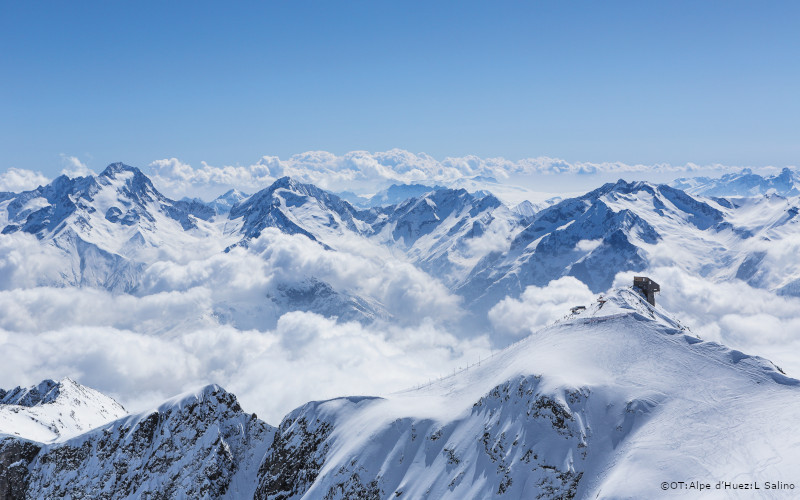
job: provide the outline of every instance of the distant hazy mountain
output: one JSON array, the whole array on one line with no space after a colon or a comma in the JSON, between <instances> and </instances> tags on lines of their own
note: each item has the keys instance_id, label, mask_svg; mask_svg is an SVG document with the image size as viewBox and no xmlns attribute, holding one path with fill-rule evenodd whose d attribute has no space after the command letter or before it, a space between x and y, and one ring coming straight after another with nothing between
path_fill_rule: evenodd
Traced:
<instances>
[{"instance_id":1,"label":"distant hazy mountain","mask_svg":"<svg viewBox=\"0 0 800 500\"><path fill-rule=\"evenodd\" d=\"M700 177L675 179L670 185L692 194L720 197L751 197L769 194L775 194L786 197L800 195L800 175L797 171L785 168L778 174L771 176L763 176L753 173L751 169L746 168L737 173L726 174L718 178Z\"/></svg>"},{"instance_id":2,"label":"distant hazy mountain","mask_svg":"<svg viewBox=\"0 0 800 500\"><path fill-rule=\"evenodd\" d=\"M216 214L222 214L229 213L234 206L240 203L249 197L249 195L235 189L231 189L207 204L213 209L214 209Z\"/></svg>"}]
</instances>

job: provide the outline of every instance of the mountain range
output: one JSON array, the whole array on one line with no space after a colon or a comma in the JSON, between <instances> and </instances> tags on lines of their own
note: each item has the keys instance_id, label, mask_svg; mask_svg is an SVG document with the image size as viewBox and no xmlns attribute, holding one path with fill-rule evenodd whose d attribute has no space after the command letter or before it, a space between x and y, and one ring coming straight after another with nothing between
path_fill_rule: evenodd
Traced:
<instances>
[{"instance_id":1,"label":"mountain range","mask_svg":"<svg viewBox=\"0 0 800 500\"><path fill-rule=\"evenodd\" d=\"M677 179L671 183L672 186L686 191L693 194L716 197L755 197L770 194L775 194L786 197L800 195L800 174L796 171L789 168L783 168L778 174L770 175L761 175L754 173L749 167L737 172L725 174L718 178L698 177Z\"/></svg>"},{"instance_id":2,"label":"mountain range","mask_svg":"<svg viewBox=\"0 0 800 500\"><path fill-rule=\"evenodd\" d=\"M800 296L800 265L785 262L786 244L794 234L800 205L791 170L769 179L745 172L715 180L676 181L675 185L692 186L693 194L673 186L623 181L607 184L584 195L537 208L530 204L510 208L490 193L418 185L388 190L378 197L388 203L360 209L328 191L284 177L250 196L232 191L211 202L167 199L139 169L116 163L97 176L70 178L62 175L47 186L21 193L5 193L0 204L0 231L3 235L28 234L36 237L41 251L55 263L35 276L37 285L94 287L141 295L150 293L143 281L148 269L158 262L201 258L248 247L268 230L305 237L327 252L351 252L356 245L370 250L382 262L398 260L412 265L459 297L469 319L485 326L485 313L505 297L517 297L529 286L542 286L562 276L574 276L596 293L607 289L621 271L643 272L656 264L674 266L716 282L735 279L783 295ZM399 315L384 295L343 287L311 274L277 278L266 296L253 299L273 321L286 310L306 310L329 316L336 309L342 319L367 322ZM741 193L741 186L751 186L747 193L766 192L757 196L705 197L705 193Z\"/></svg>"}]
</instances>

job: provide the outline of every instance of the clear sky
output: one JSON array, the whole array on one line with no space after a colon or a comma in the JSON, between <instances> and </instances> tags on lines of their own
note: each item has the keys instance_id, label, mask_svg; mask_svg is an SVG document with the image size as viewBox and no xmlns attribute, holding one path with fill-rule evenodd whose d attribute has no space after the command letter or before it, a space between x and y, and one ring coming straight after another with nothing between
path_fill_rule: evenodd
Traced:
<instances>
[{"instance_id":1,"label":"clear sky","mask_svg":"<svg viewBox=\"0 0 800 500\"><path fill-rule=\"evenodd\" d=\"M54 173L64 167L62 155L75 156L96 170L115 160L143 167L156 159L175 157L192 164L250 164L263 155L287 156L309 150L326 150L339 154L353 150L381 151L396 147L441 157L471 154L515 159L546 155L573 161L682 164L793 165L800 163L800 2L693 1L571 2L448 2L442 1L292 2L88 2L0 2L0 170L15 167Z\"/></svg>"}]
</instances>

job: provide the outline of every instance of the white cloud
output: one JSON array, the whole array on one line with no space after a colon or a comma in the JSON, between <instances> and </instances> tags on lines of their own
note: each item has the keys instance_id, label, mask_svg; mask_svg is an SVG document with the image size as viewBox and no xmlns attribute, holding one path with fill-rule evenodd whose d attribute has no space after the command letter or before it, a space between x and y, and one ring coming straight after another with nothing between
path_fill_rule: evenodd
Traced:
<instances>
[{"instance_id":1,"label":"white cloud","mask_svg":"<svg viewBox=\"0 0 800 500\"><path fill-rule=\"evenodd\" d=\"M240 324L251 321L271 322L275 320L275 306L264 298L275 294L278 284L297 283L303 279L313 277L331 285L337 291L375 299L401 324L409 324L429 316L440 322L455 320L461 315L460 300L439 282L409 263L393 258L388 250L361 239L351 242L341 241L337 251L327 250L304 236L285 234L274 228L266 228L257 239L251 240L248 249L234 248L228 253L215 254L206 259L184 263L159 261L147 269L142 279L141 292L146 294L187 290L199 286L206 287L218 309L214 312L233 311L232 319Z\"/></svg>"},{"instance_id":2,"label":"white cloud","mask_svg":"<svg viewBox=\"0 0 800 500\"><path fill-rule=\"evenodd\" d=\"M582 252L588 253L592 251L598 247L602 244L602 239L597 239L593 240L580 240L576 245L576 249Z\"/></svg>"},{"instance_id":3,"label":"white cloud","mask_svg":"<svg viewBox=\"0 0 800 500\"><path fill-rule=\"evenodd\" d=\"M62 161L67 165L62 171L61 173L71 178L83 177L97 174L77 158L78 157L61 154Z\"/></svg>"},{"instance_id":4,"label":"white cloud","mask_svg":"<svg viewBox=\"0 0 800 500\"><path fill-rule=\"evenodd\" d=\"M467 338L449 328L459 316L459 300L437 281L407 263L386 257L389 250L355 241L342 241L340 251L329 251L305 237L288 235L269 228L247 248L193 258L174 254L176 261L160 261L148 267L136 295L112 293L99 289L36 286L35 277L52 273L48 266L61 264L56 255L37 250L35 237L18 233L0 236L0 302L0 344L8 361L0 366L0 388L68 375L118 397L130 409L141 409L201 383L219 383L239 396L245 408L275 423L288 411L309 400L351 394L382 394L414 385L486 356L490 350L488 338L477 333ZM298 311L285 313L269 299L279 283L293 284L310 275L329 283L338 291L376 299L397 319L390 322L379 321L368 326Z\"/></svg>"},{"instance_id":5,"label":"white cloud","mask_svg":"<svg viewBox=\"0 0 800 500\"><path fill-rule=\"evenodd\" d=\"M9 361L0 365L0 386L30 384L42 379L69 375L88 385L117 396L131 411L153 406L163 399L202 383L219 383L237 395L247 411L253 411L275 425L286 412L309 400L336 397L345 394L384 394L411 386L445 374L451 369L487 356L490 351L486 337L462 341L440 327L427 323L411 328L390 327L384 328L365 327L357 323L341 323L312 313L294 312L282 316L273 330L242 330L220 325L202 329L189 328L166 335L105 327L89 327L71 323L76 318L66 318L60 327L39 332L0 330L0 342ZM55 292L66 295L70 292L62 289Z\"/></svg>"},{"instance_id":6,"label":"white cloud","mask_svg":"<svg viewBox=\"0 0 800 500\"><path fill-rule=\"evenodd\" d=\"M518 299L507 297L494 306L488 313L488 317L496 331L513 339L528 335L533 331L569 314L571 306L587 305L593 301L595 296L586 285L573 277L567 276L552 281L543 287L529 286Z\"/></svg>"},{"instance_id":7,"label":"white cloud","mask_svg":"<svg viewBox=\"0 0 800 500\"><path fill-rule=\"evenodd\" d=\"M423 382L489 354L489 338L478 331L469 336L453 329L459 314L448 316L450 310L458 311L458 300L432 278L401 261L393 261L382 254L386 249L344 241L340 251L332 252L303 237L268 230L247 250L239 248L207 257L156 263L148 269L138 295L115 294L89 288L36 287L31 279L52 264L49 254L36 254L34 238L18 234L0 237L0 283L14 283L17 288L0 291L0 339L5 361L0 367L0 388L68 375L118 397L131 409L144 409L167 397L205 382L217 382L238 395L244 407L275 424L286 412L305 401L354 394L382 394ZM800 299L783 297L736 282L714 283L670 267L661 267L647 273L663 286L657 302L704 339L718 341L749 354L761 355L775 362L791 375L800 376ZM317 276L342 291L348 290L380 300L398 320L365 326L299 311L284 313L270 306L276 283L297 280L304 276ZM489 311L489 318L499 337L511 342L565 315L573 305L589 304L597 296L575 278L565 276L542 287L528 287L519 298L506 298ZM616 285L629 286L630 273L619 274Z\"/></svg>"},{"instance_id":8,"label":"white cloud","mask_svg":"<svg viewBox=\"0 0 800 500\"><path fill-rule=\"evenodd\" d=\"M44 276L50 276L56 274L62 263L58 255L49 248L44 247L35 236L21 232L10 234L0 234L0 291L18 288L36 286L39 279Z\"/></svg>"},{"instance_id":9,"label":"white cloud","mask_svg":"<svg viewBox=\"0 0 800 500\"><path fill-rule=\"evenodd\" d=\"M256 164L247 167L235 166L212 167L202 161L202 168L196 169L176 158L156 160L148 165L153 182L168 195L178 198L185 196L196 197L211 199L231 188L236 188L249 193L262 189L276 180L279 176L272 175L269 166L269 161L264 159Z\"/></svg>"},{"instance_id":10,"label":"white cloud","mask_svg":"<svg viewBox=\"0 0 800 500\"><path fill-rule=\"evenodd\" d=\"M11 167L5 172L0 174L0 192L19 192L36 189L39 185L47 185L51 180L39 172Z\"/></svg>"}]
</instances>

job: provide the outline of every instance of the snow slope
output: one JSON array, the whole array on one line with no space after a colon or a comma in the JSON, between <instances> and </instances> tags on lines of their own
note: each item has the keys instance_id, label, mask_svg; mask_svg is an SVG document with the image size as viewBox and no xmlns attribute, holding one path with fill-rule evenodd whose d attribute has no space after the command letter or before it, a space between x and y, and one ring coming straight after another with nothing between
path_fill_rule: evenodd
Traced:
<instances>
[{"instance_id":1,"label":"snow slope","mask_svg":"<svg viewBox=\"0 0 800 500\"><path fill-rule=\"evenodd\" d=\"M512 498L654 498L662 495L661 481L775 481L795 478L800 462L800 438L794 430L800 411L800 382L783 375L769 362L698 339L658 308L652 308L631 290L621 290L585 311L540 331L476 366L430 385L383 398L351 397L310 403L289 414L280 425L272 448L261 467L257 498ZM734 498L730 491L713 491L702 498ZM763 488L759 494L748 491L744 498L772 498Z\"/></svg>"}]
</instances>

